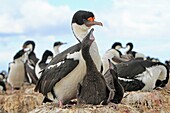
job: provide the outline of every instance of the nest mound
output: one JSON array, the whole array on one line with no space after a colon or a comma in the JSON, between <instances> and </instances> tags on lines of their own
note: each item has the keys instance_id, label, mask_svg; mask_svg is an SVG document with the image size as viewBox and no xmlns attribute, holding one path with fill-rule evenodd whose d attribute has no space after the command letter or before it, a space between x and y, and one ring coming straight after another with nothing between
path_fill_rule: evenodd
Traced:
<instances>
[{"instance_id":1,"label":"nest mound","mask_svg":"<svg viewBox=\"0 0 170 113\"><path fill-rule=\"evenodd\" d=\"M13 91L9 90L4 94L1 94L0 97L0 112L15 113L27 113L32 110L39 106L40 105L41 105L43 97L42 94L34 92L33 89L34 89L34 85L26 85L20 90L16 90L12 92Z\"/></svg>"},{"instance_id":2,"label":"nest mound","mask_svg":"<svg viewBox=\"0 0 170 113\"><path fill-rule=\"evenodd\" d=\"M152 92L147 92L137 91L127 92L125 93L121 103L120 104L116 104L110 103L107 105L82 105L70 104L63 106L63 108L56 107L56 104L50 103L42 104L43 97L42 94L38 93L33 90L35 86L33 85L24 85L21 90L15 91L12 94L9 89L6 94L0 94L0 112L7 113L35 113L106 113L104 112L111 113L152 113L150 112L159 113L161 112L166 113L170 113L170 107L169 109L170 103L170 94L169 85L162 89L153 90Z\"/></svg>"},{"instance_id":3,"label":"nest mound","mask_svg":"<svg viewBox=\"0 0 170 113\"><path fill-rule=\"evenodd\" d=\"M62 108L54 107L56 106L49 103L45 104L42 104L44 105L40 106L32 111L28 113L106 113L104 112L111 113L126 113L124 112L128 113L132 112L135 113L139 113L136 108L132 108L131 106L127 105L125 106L121 104L115 105L117 104L101 105L73 105L69 106L71 105L66 105Z\"/></svg>"},{"instance_id":4,"label":"nest mound","mask_svg":"<svg viewBox=\"0 0 170 113\"><path fill-rule=\"evenodd\" d=\"M129 92L125 93L125 97L122 101L123 104L129 105L133 107L133 108L137 108L138 110L139 111L143 113L152 113L150 112L158 113L162 112L166 113L170 113L170 108L167 107L170 105L170 96L169 91L165 89L160 89L162 90L155 90L151 92L143 92L139 91L135 92Z\"/></svg>"}]
</instances>

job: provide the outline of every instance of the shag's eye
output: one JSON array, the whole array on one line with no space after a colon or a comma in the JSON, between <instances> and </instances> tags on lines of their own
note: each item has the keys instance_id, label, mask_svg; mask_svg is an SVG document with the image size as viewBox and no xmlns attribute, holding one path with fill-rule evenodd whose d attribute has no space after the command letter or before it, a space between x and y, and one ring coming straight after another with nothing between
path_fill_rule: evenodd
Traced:
<instances>
[{"instance_id":1,"label":"shag's eye","mask_svg":"<svg viewBox=\"0 0 170 113\"><path fill-rule=\"evenodd\" d=\"M86 20L90 21L94 21L95 19L95 17L90 17Z\"/></svg>"}]
</instances>

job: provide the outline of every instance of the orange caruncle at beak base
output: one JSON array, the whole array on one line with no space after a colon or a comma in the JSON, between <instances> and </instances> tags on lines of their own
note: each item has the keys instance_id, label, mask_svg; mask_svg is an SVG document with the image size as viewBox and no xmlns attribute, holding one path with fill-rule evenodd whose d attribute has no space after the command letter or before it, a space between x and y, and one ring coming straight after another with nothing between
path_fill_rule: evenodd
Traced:
<instances>
[{"instance_id":1,"label":"orange caruncle at beak base","mask_svg":"<svg viewBox=\"0 0 170 113\"><path fill-rule=\"evenodd\" d=\"M95 20L95 17L89 17L87 20L91 22Z\"/></svg>"},{"instance_id":2,"label":"orange caruncle at beak base","mask_svg":"<svg viewBox=\"0 0 170 113\"><path fill-rule=\"evenodd\" d=\"M89 17L86 21L84 18L84 24L88 27L92 27L90 26L97 25L102 26L104 25L100 22L94 21L95 19L95 17Z\"/></svg>"}]
</instances>

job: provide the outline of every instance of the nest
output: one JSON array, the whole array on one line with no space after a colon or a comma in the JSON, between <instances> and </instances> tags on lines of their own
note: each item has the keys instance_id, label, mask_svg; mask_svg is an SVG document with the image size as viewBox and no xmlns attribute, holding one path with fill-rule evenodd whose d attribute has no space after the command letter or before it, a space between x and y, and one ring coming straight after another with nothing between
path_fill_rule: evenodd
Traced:
<instances>
[{"instance_id":1,"label":"nest","mask_svg":"<svg viewBox=\"0 0 170 113\"><path fill-rule=\"evenodd\" d=\"M33 87L35 87L31 85L29 86L24 86L21 90L15 91L13 92L9 91L5 94L0 95L0 101L1 105L0 106L0 110L1 112L20 113L27 113L32 110L36 108L37 106L41 105L43 97L42 95L33 91ZM26 87L29 89L24 90L25 88Z\"/></svg>"},{"instance_id":2,"label":"nest","mask_svg":"<svg viewBox=\"0 0 170 113\"><path fill-rule=\"evenodd\" d=\"M42 104L43 97L42 94L33 91L33 90L35 86L33 85L24 85L21 90L10 93L9 89L6 94L1 94L0 97L0 112L7 113L9 112L14 113L65 113L114 113L148 113L152 112L157 113L163 112L164 113L170 113L170 107L169 109L170 103L170 95L169 86L166 87L166 88L154 90L151 92L143 92L139 91L127 92L125 93L121 103L120 104L116 104L110 103L107 105L82 105L70 104L66 105L61 108L57 107L56 104L50 103Z\"/></svg>"},{"instance_id":3,"label":"nest","mask_svg":"<svg viewBox=\"0 0 170 113\"><path fill-rule=\"evenodd\" d=\"M128 106L120 105L122 104L115 105L117 104L101 105L75 105L69 106L71 105L66 105L62 108L55 107L55 105L52 105L48 103L46 104L42 104L44 105L40 106L29 113L106 113L104 112L111 113L126 113L124 112L129 113L131 112L136 113L140 113L136 110L138 109L132 108L133 107L126 105Z\"/></svg>"}]
</instances>

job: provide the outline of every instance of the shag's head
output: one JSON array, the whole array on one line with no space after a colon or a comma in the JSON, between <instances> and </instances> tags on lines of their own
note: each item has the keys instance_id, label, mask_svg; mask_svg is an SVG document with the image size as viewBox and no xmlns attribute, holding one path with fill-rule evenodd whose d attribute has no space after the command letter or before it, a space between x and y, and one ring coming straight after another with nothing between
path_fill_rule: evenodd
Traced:
<instances>
[{"instance_id":1,"label":"shag's head","mask_svg":"<svg viewBox=\"0 0 170 113\"><path fill-rule=\"evenodd\" d=\"M130 42L129 41L126 45L126 47L130 46L128 47L133 48L133 44Z\"/></svg>"},{"instance_id":2,"label":"shag's head","mask_svg":"<svg viewBox=\"0 0 170 113\"><path fill-rule=\"evenodd\" d=\"M31 40L26 41L23 45L23 49L30 49L28 50L32 52L33 51L34 51L35 46L35 42Z\"/></svg>"},{"instance_id":3,"label":"shag's head","mask_svg":"<svg viewBox=\"0 0 170 113\"><path fill-rule=\"evenodd\" d=\"M120 50L118 49L123 48L121 43L120 42L116 42L112 45L112 49L115 49Z\"/></svg>"},{"instance_id":4,"label":"shag's head","mask_svg":"<svg viewBox=\"0 0 170 113\"><path fill-rule=\"evenodd\" d=\"M95 21L95 17L93 13L89 11L80 10L78 11L74 14L72 20L72 22L71 26L72 24L72 29L74 34L77 39L77 40L81 42L86 35L88 34L88 30L93 26L96 25L102 26L104 25L100 22Z\"/></svg>"},{"instance_id":5,"label":"shag's head","mask_svg":"<svg viewBox=\"0 0 170 113\"><path fill-rule=\"evenodd\" d=\"M47 50L43 53L42 60L42 61L46 62L47 60L51 61L53 57L53 53L49 50Z\"/></svg>"},{"instance_id":6,"label":"shag's head","mask_svg":"<svg viewBox=\"0 0 170 113\"><path fill-rule=\"evenodd\" d=\"M54 43L53 47L60 46L64 44L68 44L67 43L63 43L63 42L58 41Z\"/></svg>"}]
</instances>

